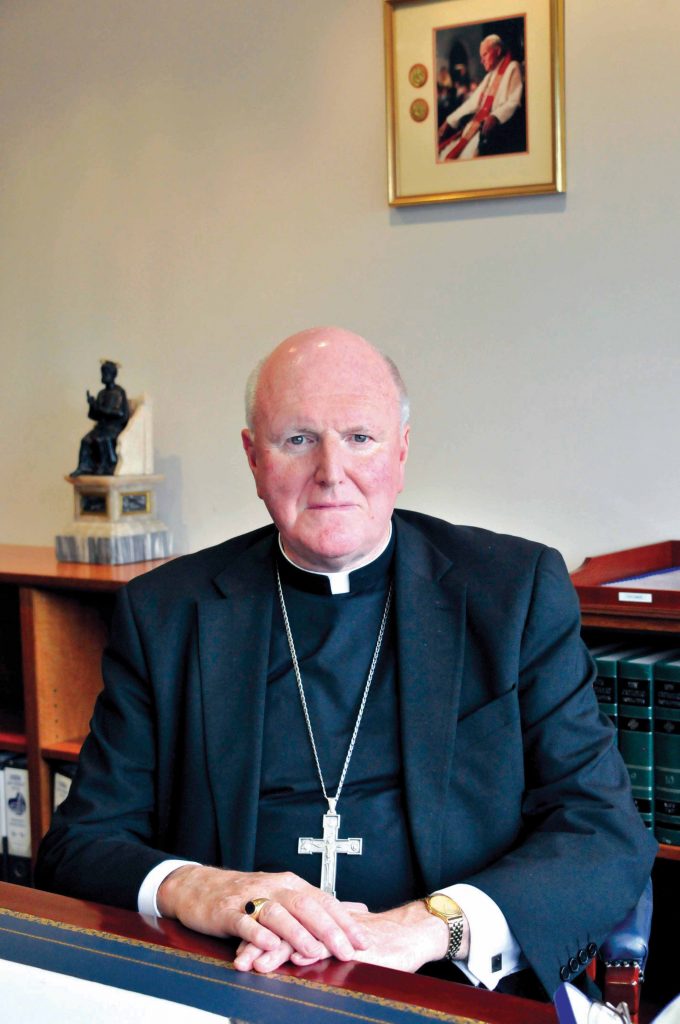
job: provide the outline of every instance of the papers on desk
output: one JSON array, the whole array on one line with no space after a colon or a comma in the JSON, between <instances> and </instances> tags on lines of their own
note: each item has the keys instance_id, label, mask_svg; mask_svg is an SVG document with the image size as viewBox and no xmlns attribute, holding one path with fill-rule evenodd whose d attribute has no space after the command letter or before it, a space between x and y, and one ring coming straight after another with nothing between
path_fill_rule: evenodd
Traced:
<instances>
[{"instance_id":1,"label":"papers on desk","mask_svg":"<svg viewBox=\"0 0 680 1024\"><path fill-rule=\"evenodd\" d=\"M603 583L601 586L621 589L627 586L647 590L680 591L680 567L672 567L660 571L641 574Z\"/></svg>"},{"instance_id":2,"label":"papers on desk","mask_svg":"<svg viewBox=\"0 0 680 1024\"><path fill-rule=\"evenodd\" d=\"M43 1020L56 1024L115 1024L148 1024L152 1021L161 1021L165 1024L237 1024L236 1020L206 1011L160 998L129 991L5 960L0 960L0 990L2 994L2 1017L13 1024L31 1024Z\"/></svg>"},{"instance_id":3,"label":"papers on desk","mask_svg":"<svg viewBox=\"0 0 680 1024\"><path fill-rule=\"evenodd\" d=\"M615 1008L608 1004L605 1005L591 1001L585 994L568 983L564 983L556 992L554 1002L558 1017L559 1024L630 1024L630 1018L626 1004L621 1004ZM651 1024L680 1024L680 995L654 1018Z\"/></svg>"},{"instance_id":4,"label":"papers on desk","mask_svg":"<svg viewBox=\"0 0 680 1024\"><path fill-rule=\"evenodd\" d=\"M556 992L554 1002L560 1024L630 1024L630 1017L626 1004L620 1004L617 1008L592 1001L578 989L568 983L564 983Z\"/></svg>"},{"instance_id":5,"label":"papers on desk","mask_svg":"<svg viewBox=\"0 0 680 1024\"><path fill-rule=\"evenodd\" d=\"M680 1024L680 995L678 995L661 1013L657 1015L652 1024Z\"/></svg>"}]
</instances>

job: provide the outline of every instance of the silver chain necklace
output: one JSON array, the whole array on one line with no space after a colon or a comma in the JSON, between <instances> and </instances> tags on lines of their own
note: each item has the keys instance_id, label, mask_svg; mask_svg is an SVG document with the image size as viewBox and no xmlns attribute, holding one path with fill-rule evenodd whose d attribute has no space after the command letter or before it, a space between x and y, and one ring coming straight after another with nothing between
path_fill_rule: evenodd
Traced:
<instances>
[{"instance_id":1,"label":"silver chain necklace","mask_svg":"<svg viewBox=\"0 0 680 1024\"><path fill-rule=\"evenodd\" d=\"M363 838L338 839L340 818L336 810L360 726L382 644L391 604L393 588L391 582L361 702L335 796L331 798L327 793L313 732L282 588L278 565L276 569L278 591L286 635L308 734L323 795L330 809L323 816L323 839L304 837L298 839L298 854L320 853L322 857L320 889L334 896L338 854L362 855Z\"/></svg>"}]
</instances>

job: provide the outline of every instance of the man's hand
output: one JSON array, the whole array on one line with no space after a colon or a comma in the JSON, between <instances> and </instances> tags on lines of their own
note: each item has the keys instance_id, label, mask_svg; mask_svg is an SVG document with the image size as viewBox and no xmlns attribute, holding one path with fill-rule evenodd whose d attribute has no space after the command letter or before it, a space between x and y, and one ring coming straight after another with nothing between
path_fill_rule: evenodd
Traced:
<instances>
[{"instance_id":1,"label":"man's hand","mask_svg":"<svg viewBox=\"0 0 680 1024\"><path fill-rule=\"evenodd\" d=\"M445 956L449 942L449 928L443 920L428 912L423 901L419 900L385 912L372 914L354 904L342 904L345 908L352 911L359 922L363 925L370 944L356 950L353 960L413 973L426 963L439 960ZM324 957L307 958L283 944L272 954L243 941L239 948L235 965L242 969L273 970L288 959L298 967L316 962ZM464 929L458 959L466 960L469 952L469 926L465 916L463 920Z\"/></svg>"},{"instance_id":2,"label":"man's hand","mask_svg":"<svg viewBox=\"0 0 680 1024\"><path fill-rule=\"evenodd\" d=\"M419 900L394 909L376 914L357 914L357 918L365 927L371 938L371 945L356 952L354 960L414 973L425 963L442 959L446 954L449 941L449 931L446 922L429 912L423 901ZM469 927L466 917L463 921L464 929L459 954L461 960L466 959L469 951Z\"/></svg>"},{"instance_id":3,"label":"man's hand","mask_svg":"<svg viewBox=\"0 0 680 1024\"><path fill-rule=\"evenodd\" d=\"M498 127L500 123L498 118L493 115L489 115L483 122L482 130L482 134L486 135L493 131Z\"/></svg>"},{"instance_id":4,"label":"man's hand","mask_svg":"<svg viewBox=\"0 0 680 1024\"><path fill-rule=\"evenodd\" d=\"M175 917L188 927L203 933L220 936L231 935L246 940L239 945L235 966L242 970L271 971L289 959L298 964L314 962L332 955L341 960L353 960L358 950L368 946L369 937L363 924L350 910L366 910L362 905L344 905L328 894L322 892L293 873L240 872L200 866L186 865L171 873L160 885L157 896L158 907L163 917ZM257 921L243 912L245 903L256 898L266 898L271 901L262 908Z\"/></svg>"}]
</instances>

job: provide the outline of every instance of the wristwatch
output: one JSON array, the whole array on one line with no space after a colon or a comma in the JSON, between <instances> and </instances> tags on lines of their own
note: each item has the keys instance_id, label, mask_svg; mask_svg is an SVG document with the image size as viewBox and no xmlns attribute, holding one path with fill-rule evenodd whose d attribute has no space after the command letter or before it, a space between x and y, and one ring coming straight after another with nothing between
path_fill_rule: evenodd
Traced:
<instances>
[{"instance_id":1,"label":"wristwatch","mask_svg":"<svg viewBox=\"0 0 680 1024\"><path fill-rule=\"evenodd\" d=\"M449 942L445 957L452 961L456 959L463 937L463 912L457 902L445 894L439 892L426 897L423 902L430 913L445 921L449 929Z\"/></svg>"}]
</instances>

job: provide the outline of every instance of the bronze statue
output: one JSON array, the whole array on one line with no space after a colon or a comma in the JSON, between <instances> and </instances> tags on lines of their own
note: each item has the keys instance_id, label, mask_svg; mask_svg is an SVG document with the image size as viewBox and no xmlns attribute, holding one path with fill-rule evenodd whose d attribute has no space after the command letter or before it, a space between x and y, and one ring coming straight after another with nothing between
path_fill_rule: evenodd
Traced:
<instances>
[{"instance_id":1,"label":"bronze statue","mask_svg":"<svg viewBox=\"0 0 680 1024\"><path fill-rule=\"evenodd\" d=\"M115 383L119 365L106 359L101 366L101 378L104 388L94 397L87 390L88 412L89 418L96 421L95 427L85 435L81 442L78 466L70 476L79 476L87 474L102 475L112 475L117 464L116 441L118 436L128 422L129 416L128 400L124 389Z\"/></svg>"}]
</instances>

